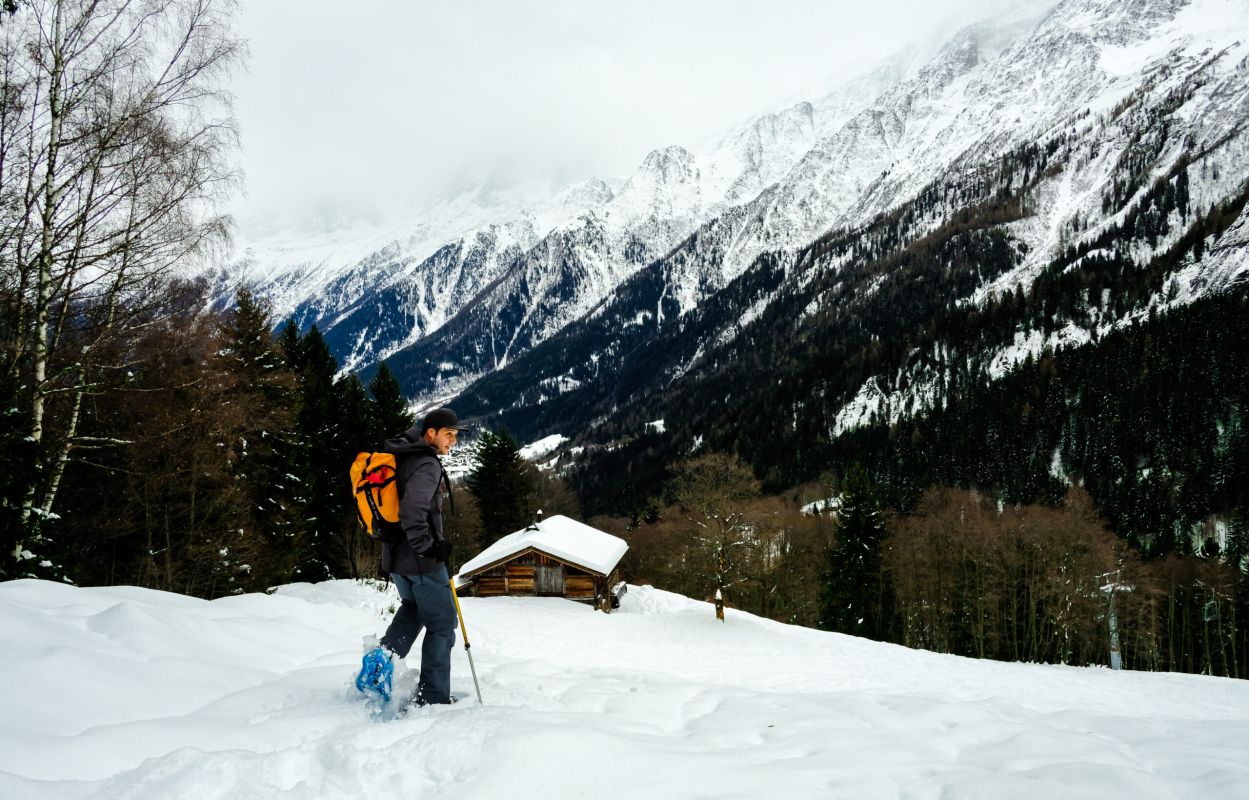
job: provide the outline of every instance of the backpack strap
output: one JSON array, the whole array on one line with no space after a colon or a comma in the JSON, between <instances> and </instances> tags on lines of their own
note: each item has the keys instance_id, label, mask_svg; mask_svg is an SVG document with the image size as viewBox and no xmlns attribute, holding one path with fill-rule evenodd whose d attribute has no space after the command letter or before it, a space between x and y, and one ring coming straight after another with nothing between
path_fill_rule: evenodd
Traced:
<instances>
[{"instance_id":1,"label":"backpack strap","mask_svg":"<svg viewBox=\"0 0 1250 800\"><path fill-rule=\"evenodd\" d=\"M450 481L450 478L437 455L430 456L435 459L440 468L440 476L439 483L446 486L447 496L451 515L455 515L454 495ZM445 541L445 536L440 538Z\"/></svg>"},{"instance_id":2,"label":"backpack strap","mask_svg":"<svg viewBox=\"0 0 1250 800\"><path fill-rule=\"evenodd\" d=\"M375 520L383 520L384 518L375 501L374 494L370 487L366 486L357 490L357 492L363 492L371 513ZM395 481L397 490L399 490L399 485L393 475L392 477L382 482L379 486L384 486Z\"/></svg>"},{"instance_id":3,"label":"backpack strap","mask_svg":"<svg viewBox=\"0 0 1250 800\"><path fill-rule=\"evenodd\" d=\"M401 473L401 465L409 456L405 455L394 454L396 462L396 488L398 497L402 500L406 483L400 479ZM417 444L412 439L408 437L406 432L400 434L398 438L402 438L411 444Z\"/></svg>"},{"instance_id":4,"label":"backpack strap","mask_svg":"<svg viewBox=\"0 0 1250 800\"><path fill-rule=\"evenodd\" d=\"M449 476L443 467L440 459L441 480L446 486L451 515L455 515L454 493L453 492Z\"/></svg>"}]
</instances>

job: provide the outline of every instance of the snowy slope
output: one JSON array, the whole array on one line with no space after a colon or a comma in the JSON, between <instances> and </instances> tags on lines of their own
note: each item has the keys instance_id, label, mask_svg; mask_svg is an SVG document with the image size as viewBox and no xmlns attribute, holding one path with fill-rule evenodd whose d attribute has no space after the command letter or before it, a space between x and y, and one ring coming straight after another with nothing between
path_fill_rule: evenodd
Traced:
<instances>
[{"instance_id":1,"label":"snowy slope","mask_svg":"<svg viewBox=\"0 0 1250 800\"><path fill-rule=\"evenodd\" d=\"M783 625L730 610L727 623L716 623L709 605L645 587L632 587L619 613L605 615L565 600L505 598L463 601L485 705L476 704L463 650L456 646L452 680L462 702L388 722L374 722L348 686L363 635L381 631L392 596L348 581L282 587L276 595L248 595L209 602L136 588L81 589L43 582L0 583L0 659L10 687L0 702L0 796L8 798L220 798L417 796L431 798L701 797L714 798L1244 798L1247 793L1247 683L1228 679L988 662L943 656Z\"/></svg>"},{"instance_id":2,"label":"snowy slope","mask_svg":"<svg viewBox=\"0 0 1250 800\"><path fill-rule=\"evenodd\" d=\"M807 314L824 309L822 298L805 288L846 267L848 262L813 259L799 265L793 255L828 230L854 238L872 226L889 227L892 213L915 221L896 229L899 251L980 204L994 201L979 189L1007 155L1026 148L1053 153L1044 175L1018 176L1005 189L1019 192L1028 180L1024 218L1003 226L1022 256L1015 267L994 275L955 302L977 306L1020 285L1025 290L1067 247L1095 241L1121 223L1154 182L1185 171L1191 195L1188 215L1172 215L1170 232L1150 242L1129 232L1119 243L1139 266L1168 251L1208 208L1237 198L1247 176L1246 9L1232 0L1140 0L1130 5L1110 0L1066 0L1052 8L1044 4L962 30L934 52L875 73L879 92L857 108L846 104L832 134L818 136L793 166L748 203L728 209L699 227L669 254L627 279L608 299L557 336L558 358L547 352L522 363L517 357L456 399L473 412L536 419L531 410L566 396L581 409L599 403L609 415L634 400L616 388L638 389L654 375L662 388L735 337L784 293L806 294ZM927 409L936 395L936 376L900 363L847 397L828 433L835 436L879 416L895 421L905 410ZM1209 242L1205 255L1171 274L1153 306L1156 313L1246 280L1245 224ZM1021 330L1016 340L997 343L984 359L995 378L1043 349L1087 341L1138 321L1149 312L1141 307L1112 320L1095 298L1081 299L1092 308L1088 324L1045 331ZM555 412L525 431L527 436L576 435L597 421ZM733 300L723 290L743 279L756 288ZM917 199L935 187L953 199L920 203ZM646 346L657 340L673 344L658 353ZM696 331L683 339L671 330Z\"/></svg>"}]
</instances>

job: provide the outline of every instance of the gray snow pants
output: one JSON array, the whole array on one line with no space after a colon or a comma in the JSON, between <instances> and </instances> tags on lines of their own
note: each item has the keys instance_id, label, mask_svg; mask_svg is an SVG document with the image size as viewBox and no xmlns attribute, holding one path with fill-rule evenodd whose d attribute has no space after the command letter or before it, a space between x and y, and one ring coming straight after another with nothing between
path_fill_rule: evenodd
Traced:
<instances>
[{"instance_id":1,"label":"gray snow pants","mask_svg":"<svg viewBox=\"0 0 1250 800\"><path fill-rule=\"evenodd\" d=\"M424 627L426 632L421 651L421 663L418 693L420 700L426 703L443 704L450 702L450 653L455 641L456 615L451 595L446 565L439 565L436 569L422 575L407 576L393 573L392 578L402 600L401 604L380 643L401 657L406 657Z\"/></svg>"}]
</instances>

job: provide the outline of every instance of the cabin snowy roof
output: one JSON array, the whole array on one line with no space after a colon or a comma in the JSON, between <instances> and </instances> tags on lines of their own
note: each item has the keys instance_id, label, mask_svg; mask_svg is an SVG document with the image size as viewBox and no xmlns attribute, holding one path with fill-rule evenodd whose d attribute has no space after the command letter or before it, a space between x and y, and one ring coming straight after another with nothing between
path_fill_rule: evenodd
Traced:
<instances>
[{"instance_id":1,"label":"cabin snowy roof","mask_svg":"<svg viewBox=\"0 0 1250 800\"><path fill-rule=\"evenodd\" d=\"M628 548L627 543L622 539L562 515L555 515L527 528L507 535L461 566L459 578L463 580L474 572L506 560L531 548L541 551L557 559L605 576L610 574Z\"/></svg>"}]
</instances>

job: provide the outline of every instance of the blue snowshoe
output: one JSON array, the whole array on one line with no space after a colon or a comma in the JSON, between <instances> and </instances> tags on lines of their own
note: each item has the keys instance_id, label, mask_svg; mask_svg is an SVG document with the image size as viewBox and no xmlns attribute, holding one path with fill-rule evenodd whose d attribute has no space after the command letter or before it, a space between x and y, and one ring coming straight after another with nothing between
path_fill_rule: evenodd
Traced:
<instances>
[{"instance_id":1,"label":"blue snowshoe","mask_svg":"<svg viewBox=\"0 0 1250 800\"><path fill-rule=\"evenodd\" d=\"M381 646L377 646L364 654L360 671L357 676L355 682L356 688L362 693L368 695L372 694L381 698L383 702L390 702L394 669L390 652Z\"/></svg>"}]
</instances>

